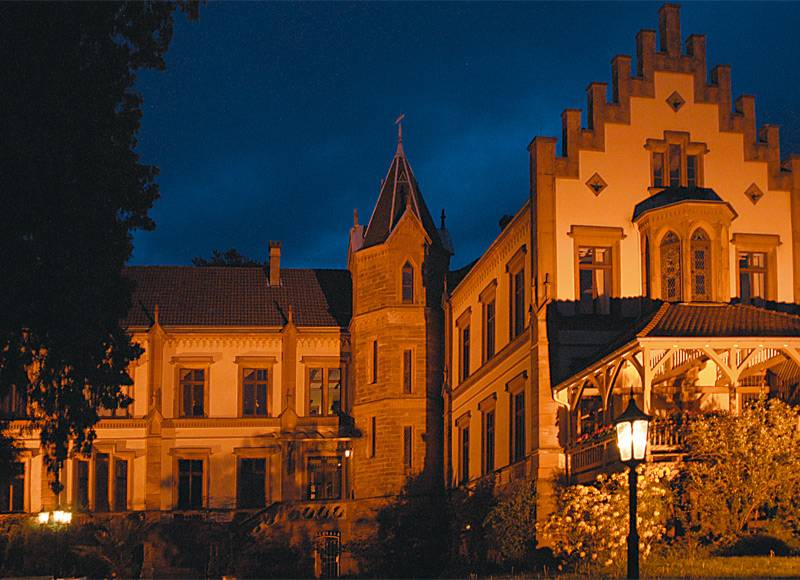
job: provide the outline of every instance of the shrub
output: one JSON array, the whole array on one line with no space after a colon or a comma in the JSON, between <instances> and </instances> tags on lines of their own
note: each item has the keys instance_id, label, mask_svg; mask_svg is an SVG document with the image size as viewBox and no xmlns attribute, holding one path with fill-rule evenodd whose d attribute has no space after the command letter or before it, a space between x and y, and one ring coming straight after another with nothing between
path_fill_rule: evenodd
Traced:
<instances>
[{"instance_id":1,"label":"shrub","mask_svg":"<svg viewBox=\"0 0 800 580\"><path fill-rule=\"evenodd\" d=\"M781 521L795 533L800 532L800 436L797 410L776 399L761 400L745 408L739 416L724 414L698 418L690 423L686 438L688 450L682 469L682 518L689 533L702 542L723 546L730 545L746 534L754 521Z\"/></svg>"},{"instance_id":2,"label":"shrub","mask_svg":"<svg viewBox=\"0 0 800 580\"><path fill-rule=\"evenodd\" d=\"M536 543L536 491L535 480L519 480L513 482L500 492L499 498L496 504L485 519L483 527L491 538L498 563L505 568L522 565L526 558L532 553Z\"/></svg>"},{"instance_id":3,"label":"shrub","mask_svg":"<svg viewBox=\"0 0 800 580\"><path fill-rule=\"evenodd\" d=\"M573 569L577 567L607 568L619 571L625 563L626 542L629 527L628 484L627 472L619 472L609 476L599 475L595 484L563 486L557 493L557 508L538 532L552 539L554 554L563 561L562 566ZM637 468L640 475L638 486L638 528L640 539L640 555L645 559L652 553L654 546L665 536L668 515L671 511L672 495L670 484L675 472L669 467L646 464Z\"/></svg>"}]
</instances>

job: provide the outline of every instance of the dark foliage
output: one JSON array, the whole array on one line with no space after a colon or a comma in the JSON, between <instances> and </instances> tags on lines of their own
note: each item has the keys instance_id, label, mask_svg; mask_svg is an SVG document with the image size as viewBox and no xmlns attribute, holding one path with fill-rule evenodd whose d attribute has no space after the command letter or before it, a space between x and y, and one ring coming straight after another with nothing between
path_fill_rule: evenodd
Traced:
<instances>
[{"instance_id":1,"label":"dark foliage","mask_svg":"<svg viewBox=\"0 0 800 580\"><path fill-rule=\"evenodd\" d=\"M447 499L443 491L433 490L425 477L409 478L397 499L380 510L377 516L378 534L373 538L352 544L347 547L362 565L362 572L371 577L412 578L427 578L440 576L448 563L450 536L447 509Z\"/></svg>"},{"instance_id":2,"label":"dark foliage","mask_svg":"<svg viewBox=\"0 0 800 580\"><path fill-rule=\"evenodd\" d=\"M198 5L169 2L98 3L0 3L0 33L3 49L1 105L3 136L0 145L0 396L7 395L14 384L27 393L29 412L40 428L49 471L56 473L68 454L70 439L78 450L86 450L92 441L98 406L113 408L131 403L118 386L131 384L125 368L141 354L119 323L129 307L131 286L120 273L132 250L131 231L154 228L148 212L159 193L155 178L158 168L141 164L135 149L143 99L134 89L137 70L165 68L163 57L173 35L173 14L179 5L195 17Z\"/></svg>"},{"instance_id":3,"label":"dark foliage","mask_svg":"<svg viewBox=\"0 0 800 580\"><path fill-rule=\"evenodd\" d=\"M263 265L257 261L243 255L233 247L224 252L214 249L210 258L196 257L192 259L192 265L200 267L220 266L235 267L255 267Z\"/></svg>"}]
</instances>

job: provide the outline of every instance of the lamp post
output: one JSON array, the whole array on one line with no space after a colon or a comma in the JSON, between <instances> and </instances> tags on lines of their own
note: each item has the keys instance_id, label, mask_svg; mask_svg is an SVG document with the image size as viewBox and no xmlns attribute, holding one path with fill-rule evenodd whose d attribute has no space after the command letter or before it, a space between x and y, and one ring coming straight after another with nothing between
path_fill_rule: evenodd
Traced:
<instances>
[{"instance_id":1,"label":"lamp post","mask_svg":"<svg viewBox=\"0 0 800 580\"><path fill-rule=\"evenodd\" d=\"M627 408L615 421L617 440L621 460L629 469L629 534L627 540L627 578L632 579L639 579L639 538L637 526L637 490L638 476L636 466L644 460L648 438L648 427L651 417L640 410L631 395Z\"/></svg>"}]
</instances>

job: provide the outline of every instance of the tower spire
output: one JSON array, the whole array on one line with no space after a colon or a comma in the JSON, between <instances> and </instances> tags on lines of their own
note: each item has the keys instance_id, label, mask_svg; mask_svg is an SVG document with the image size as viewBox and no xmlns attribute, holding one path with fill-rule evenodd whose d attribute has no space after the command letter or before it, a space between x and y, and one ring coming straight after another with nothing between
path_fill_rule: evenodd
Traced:
<instances>
[{"instance_id":1,"label":"tower spire","mask_svg":"<svg viewBox=\"0 0 800 580\"><path fill-rule=\"evenodd\" d=\"M396 156L404 155L404 152L402 142L402 123L406 115L402 114L396 119L395 123L398 128L398 144L396 154Z\"/></svg>"}]
</instances>

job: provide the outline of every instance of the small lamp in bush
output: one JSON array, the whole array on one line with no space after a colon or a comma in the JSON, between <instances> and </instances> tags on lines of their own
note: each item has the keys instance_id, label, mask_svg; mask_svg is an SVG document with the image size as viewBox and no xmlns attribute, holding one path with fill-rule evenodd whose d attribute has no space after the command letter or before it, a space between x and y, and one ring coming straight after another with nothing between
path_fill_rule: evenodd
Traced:
<instances>
[{"instance_id":1,"label":"small lamp in bush","mask_svg":"<svg viewBox=\"0 0 800 580\"><path fill-rule=\"evenodd\" d=\"M637 490L638 476L635 467L645 459L646 448L648 440L648 428L651 417L640 410L632 395L627 408L615 421L617 440L621 461L629 467L629 534L627 540L627 578L632 579L639 579L639 539L637 527Z\"/></svg>"}]
</instances>

